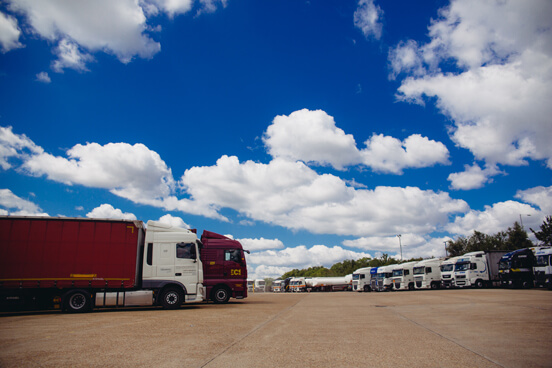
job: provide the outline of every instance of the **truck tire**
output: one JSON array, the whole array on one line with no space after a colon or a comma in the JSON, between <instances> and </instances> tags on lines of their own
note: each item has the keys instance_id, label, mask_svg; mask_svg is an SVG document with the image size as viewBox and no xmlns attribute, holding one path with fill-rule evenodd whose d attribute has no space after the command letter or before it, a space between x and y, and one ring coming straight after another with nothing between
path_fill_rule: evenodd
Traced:
<instances>
[{"instance_id":1,"label":"truck tire","mask_svg":"<svg viewBox=\"0 0 552 368\"><path fill-rule=\"evenodd\" d=\"M227 287L221 286L216 286L211 292L211 299L214 303L219 304L223 304L228 302L230 298L230 292Z\"/></svg>"},{"instance_id":2,"label":"truck tire","mask_svg":"<svg viewBox=\"0 0 552 368\"><path fill-rule=\"evenodd\" d=\"M440 283L434 282L433 282L430 284L431 288L431 289L435 290L440 288Z\"/></svg>"},{"instance_id":3,"label":"truck tire","mask_svg":"<svg viewBox=\"0 0 552 368\"><path fill-rule=\"evenodd\" d=\"M485 284L484 284L483 280L479 279L475 281L475 287L479 289L483 288Z\"/></svg>"},{"instance_id":4,"label":"truck tire","mask_svg":"<svg viewBox=\"0 0 552 368\"><path fill-rule=\"evenodd\" d=\"M169 287L162 290L159 297L160 298L159 303L164 309L178 309L182 305L184 298L183 291L175 287Z\"/></svg>"},{"instance_id":5,"label":"truck tire","mask_svg":"<svg viewBox=\"0 0 552 368\"><path fill-rule=\"evenodd\" d=\"M365 285L363 289L364 292L371 292L371 290L370 286L366 285Z\"/></svg>"},{"instance_id":6,"label":"truck tire","mask_svg":"<svg viewBox=\"0 0 552 368\"><path fill-rule=\"evenodd\" d=\"M76 290L68 293L65 297L65 301L64 310L70 313L81 313L88 312L92 310L92 301L90 295L87 291L81 290Z\"/></svg>"},{"instance_id":7,"label":"truck tire","mask_svg":"<svg viewBox=\"0 0 552 368\"><path fill-rule=\"evenodd\" d=\"M414 283L410 283L408 286L408 290L411 291L412 291L416 288L415 287Z\"/></svg>"}]
</instances>

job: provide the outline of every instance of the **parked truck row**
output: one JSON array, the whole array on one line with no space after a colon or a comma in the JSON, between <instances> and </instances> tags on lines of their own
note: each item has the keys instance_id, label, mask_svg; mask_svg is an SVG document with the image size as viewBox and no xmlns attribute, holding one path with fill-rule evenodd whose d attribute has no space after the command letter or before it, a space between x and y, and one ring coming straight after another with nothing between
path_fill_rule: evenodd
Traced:
<instances>
[{"instance_id":1,"label":"parked truck row","mask_svg":"<svg viewBox=\"0 0 552 368\"><path fill-rule=\"evenodd\" d=\"M341 277L303 277L287 278L283 280L277 280L273 282L273 292L318 292L341 291L351 290L352 286L352 275L349 275Z\"/></svg>"},{"instance_id":2,"label":"parked truck row","mask_svg":"<svg viewBox=\"0 0 552 368\"><path fill-rule=\"evenodd\" d=\"M176 309L183 303L198 302L211 300L216 303L226 303L231 298L247 298L247 267L243 248L239 242L209 231L204 231L200 240L194 230L184 229L149 220L146 227L142 221L37 217L23 217L1 216L0 221L0 306L14 308L52 308L72 312L83 312L102 307L138 306L159 305L167 309Z\"/></svg>"},{"instance_id":3,"label":"parked truck row","mask_svg":"<svg viewBox=\"0 0 552 368\"><path fill-rule=\"evenodd\" d=\"M511 251L479 251L467 253L461 256L446 258L436 258L379 267L369 267L358 269L353 273L352 290L361 292L426 289L475 287L479 288L496 286L529 288L535 286L541 286L552 289L552 247L536 247Z\"/></svg>"}]
</instances>

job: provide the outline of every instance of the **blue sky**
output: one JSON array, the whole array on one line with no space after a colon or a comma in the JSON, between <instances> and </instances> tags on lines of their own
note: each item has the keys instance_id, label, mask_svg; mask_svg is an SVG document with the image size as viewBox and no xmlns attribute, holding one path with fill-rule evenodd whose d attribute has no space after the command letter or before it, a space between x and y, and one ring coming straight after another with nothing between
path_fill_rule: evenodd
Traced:
<instances>
[{"instance_id":1,"label":"blue sky","mask_svg":"<svg viewBox=\"0 0 552 368\"><path fill-rule=\"evenodd\" d=\"M10 0L0 3L0 214L127 218L165 221L178 225L229 234L251 249L249 272L252 277L274 277L290 270L386 253L400 258L397 234L402 234L403 258L444 256L444 242L478 230L492 235L522 220L525 227L537 228L552 211L552 104L552 4L548 1L402 1L396 0L326 1L238 1L228 0L52 1Z\"/></svg>"}]
</instances>

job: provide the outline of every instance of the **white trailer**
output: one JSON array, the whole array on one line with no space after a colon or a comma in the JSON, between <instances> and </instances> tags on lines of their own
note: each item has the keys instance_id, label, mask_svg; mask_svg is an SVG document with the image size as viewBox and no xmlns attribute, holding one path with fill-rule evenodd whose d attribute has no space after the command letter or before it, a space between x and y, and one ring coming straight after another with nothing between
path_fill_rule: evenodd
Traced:
<instances>
[{"instance_id":1,"label":"white trailer","mask_svg":"<svg viewBox=\"0 0 552 368\"><path fill-rule=\"evenodd\" d=\"M367 267L361 268L356 270L352 275L352 290L359 292L371 292L371 283L372 275L371 270L375 267Z\"/></svg>"},{"instance_id":2,"label":"white trailer","mask_svg":"<svg viewBox=\"0 0 552 368\"><path fill-rule=\"evenodd\" d=\"M445 288L450 288L455 287L454 268L457 261L462 257L458 256L457 257L453 257L446 260L442 263L440 267L441 273L441 286Z\"/></svg>"},{"instance_id":3,"label":"white trailer","mask_svg":"<svg viewBox=\"0 0 552 368\"><path fill-rule=\"evenodd\" d=\"M415 288L414 278L413 271L414 266L418 261L413 261L400 264L395 266L393 270L393 279L392 279L394 290L414 290Z\"/></svg>"},{"instance_id":4,"label":"white trailer","mask_svg":"<svg viewBox=\"0 0 552 368\"><path fill-rule=\"evenodd\" d=\"M490 250L492 251L478 251L467 253L459 258L456 263L454 275L455 281L455 286L460 287L474 287L481 288L485 286L491 286L495 283L499 283L500 282L498 265L500 260L508 251Z\"/></svg>"},{"instance_id":5,"label":"white trailer","mask_svg":"<svg viewBox=\"0 0 552 368\"><path fill-rule=\"evenodd\" d=\"M380 291L387 291L392 290L393 285L392 282L393 268L394 270L395 265L386 266L378 267L376 275L376 286L375 290Z\"/></svg>"},{"instance_id":6,"label":"white trailer","mask_svg":"<svg viewBox=\"0 0 552 368\"><path fill-rule=\"evenodd\" d=\"M441 271L440 267L445 258L433 258L420 261L415 265L413 270L415 285L416 289L436 289L440 288L441 284Z\"/></svg>"},{"instance_id":7,"label":"white trailer","mask_svg":"<svg viewBox=\"0 0 552 368\"><path fill-rule=\"evenodd\" d=\"M536 264L534 267L535 282L537 287L542 286L546 287L550 290L552 290L552 248L546 248L542 247L534 250L536 258Z\"/></svg>"},{"instance_id":8,"label":"white trailer","mask_svg":"<svg viewBox=\"0 0 552 368\"><path fill-rule=\"evenodd\" d=\"M340 277L318 277L310 279L310 283L313 291L337 291L348 290L352 283L352 275Z\"/></svg>"}]
</instances>

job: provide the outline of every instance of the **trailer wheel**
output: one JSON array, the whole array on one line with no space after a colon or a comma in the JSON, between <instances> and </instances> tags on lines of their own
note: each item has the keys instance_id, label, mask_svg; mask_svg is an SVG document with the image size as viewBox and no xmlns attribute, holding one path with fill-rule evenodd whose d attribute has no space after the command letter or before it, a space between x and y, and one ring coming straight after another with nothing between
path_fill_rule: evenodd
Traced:
<instances>
[{"instance_id":1,"label":"trailer wheel","mask_svg":"<svg viewBox=\"0 0 552 368\"><path fill-rule=\"evenodd\" d=\"M211 293L211 300L217 304L223 304L228 302L230 298L230 292L227 287L222 286L218 286L213 289Z\"/></svg>"},{"instance_id":2,"label":"trailer wheel","mask_svg":"<svg viewBox=\"0 0 552 368\"><path fill-rule=\"evenodd\" d=\"M83 290L77 290L67 294L65 298L65 306L64 310L71 313L82 313L91 311L92 307L92 304L90 296L88 292Z\"/></svg>"},{"instance_id":3,"label":"trailer wheel","mask_svg":"<svg viewBox=\"0 0 552 368\"><path fill-rule=\"evenodd\" d=\"M176 309L180 307L183 302L184 296L182 291L174 287L168 287L161 292L160 297L160 303L164 309Z\"/></svg>"}]
</instances>

